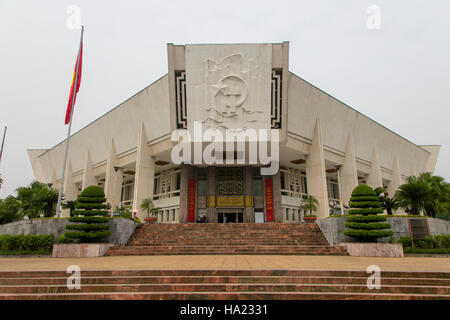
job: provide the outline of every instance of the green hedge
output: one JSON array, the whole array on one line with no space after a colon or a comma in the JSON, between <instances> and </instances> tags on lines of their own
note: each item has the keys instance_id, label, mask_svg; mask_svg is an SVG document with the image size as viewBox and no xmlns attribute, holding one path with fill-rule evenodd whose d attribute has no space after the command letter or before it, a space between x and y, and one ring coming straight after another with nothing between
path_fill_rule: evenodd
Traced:
<instances>
[{"instance_id":1,"label":"green hedge","mask_svg":"<svg viewBox=\"0 0 450 320\"><path fill-rule=\"evenodd\" d=\"M19 253L27 254L35 252L38 253L51 253L55 239L53 234L33 235L0 235L0 250L3 254L11 252L13 254L21 254Z\"/></svg>"},{"instance_id":2,"label":"green hedge","mask_svg":"<svg viewBox=\"0 0 450 320\"><path fill-rule=\"evenodd\" d=\"M82 191L81 195L77 198L75 207L78 208L72 212L76 216L69 219L70 222L77 222L77 224L69 224L66 226L67 232L58 240L60 243L79 242L85 243L88 242L102 242L103 238L109 237L111 233L109 230L110 226L108 223L109 220L106 216L110 214L107 210L103 210L108 206L104 203L105 199L105 195L103 190L97 186L89 186Z\"/></svg>"},{"instance_id":3,"label":"green hedge","mask_svg":"<svg viewBox=\"0 0 450 320\"><path fill-rule=\"evenodd\" d=\"M436 235L432 236L429 236L423 239L414 241L414 247L417 249L450 249L450 235ZM407 248L412 248L411 237L403 236L398 239L397 243L402 243L404 249Z\"/></svg>"},{"instance_id":4,"label":"green hedge","mask_svg":"<svg viewBox=\"0 0 450 320\"><path fill-rule=\"evenodd\" d=\"M362 241L366 241L371 242L375 241L379 238L388 237L393 236L393 232L389 230L368 230L356 229L352 229L350 230L346 230L344 231L344 235L353 237L357 238Z\"/></svg>"},{"instance_id":5,"label":"green hedge","mask_svg":"<svg viewBox=\"0 0 450 320\"><path fill-rule=\"evenodd\" d=\"M101 224L75 224L71 225L67 225L66 228L68 230L80 230L84 231L101 230L109 230L109 225Z\"/></svg>"},{"instance_id":6,"label":"green hedge","mask_svg":"<svg viewBox=\"0 0 450 320\"><path fill-rule=\"evenodd\" d=\"M384 229L390 229L390 224L386 223L379 223L379 221L385 221L387 217L378 217L377 214L385 212L381 207L381 203L374 190L370 186L364 185L355 187L351 195L350 207L348 221L345 225L350 230L344 230L344 235L355 238L359 241L366 242L376 242L378 238L389 237L393 237L393 232L388 230L381 230Z\"/></svg>"},{"instance_id":7,"label":"green hedge","mask_svg":"<svg viewBox=\"0 0 450 320\"><path fill-rule=\"evenodd\" d=\"M426 249L417 248L415 249L409 248L405 248L403 249L404 253L426 254L450 254L450 248L444 248Z\"/></svg>"},{"instance_id":8,"label":"green hedge","mask_svg":"<svg viewBox=\"0 0 450 320\"><path fill-rule=\"evenodd\" d=\"M361 223L353 222L349 222L345 224L345 227L356 229L374 230L379 229L388 229L390 228L390 224L386 223Z\"/></svg>"},{"instance_id":9,"label":"green hedge","mask_svg":"<svg viewBox=\"0 0 450 320\"><path fill-rule=\"evenodd\" d=\"M104 209L107 207L104 203L100 203L90 202L82 203L77 201L75 205L75 208L78 209L82 208L85 209Z\"/></svg>"},{"instance_id":10,"label":"green hedge","mask_svg":"<svg viewBox=\"0 0 450 320\"><path fill-rule=\"evenodd\" d=\"M105 216L109 215L109 212L105 210L74 210L74 214L75 216L79 215L86 216Z\"/></svg>"},{"instance_id":11,"label":"green hedge","mask_svg":"<svg viewBox=\"0 0 450 320\"><path fill-rule=\"evenodd\" d=\"M349 212L350 215L354 215L358 214L365 215L383 213L384 211L384 210L380 208L365 208L363 209L350 209Z\"/></svg>"},{"instance_id":12,"label":"green hedge","mask_svg":"<svg viewBox=\"0 0 450 320\"><path fill-rule=\"evenodd\" d=\"M77 239L81 240L82 244L84 242L90 242L98 240L102 238L105 238L111 235L111 231L97 231L93 232L93 231L88 232L82 231L76 232L78 231L75 231L71 232L65 232L63 237L72 241Z\"/></svg>"},{"instance_id":13,"label":"green hedge","mask_svg":"<svg viewBox=\"0 0 450 320\"><path fill-rule=\"evenodd\" d=\"M356 186L351 195L352 197L361 196L376 196L376 194L374 190L369 186L365 185Z\"/></svg>"},{"instance_id":14,"label":"green hedge","mask_svg":"<svg viewBox=\"0 0 450 320\"><path fill-rule=\"evenodd\" d=\"M359 201L376 201L380 199L376 196L355 196L350 198L350 202Z\"/></svg>"},{"instance_id":15,"label":"green hedge","mask_svg":"<svg viewBox=\"0 0 450 320\"><path fill-rule=\"evenodd\" d=\"M348 216L347 219L348 222L373 222L386 221L387 219L387 217L386 216L370 215L364 216L356 215L354 216Z\"/></svg>"},{"instance_id":16,"label":"green hedge","mask_svg":"<svg viewBox=\"0 0 450 320\"><path fill-rule=\"evenodd\" d=\"M81 196L77 198L77 201L87 203L95 203L99 202L101 203L106 202L106 198L104 197L85 197Z\"/></svg>"},{"instance_id":17,"label":"green hedge","mask_svg":"<svg viewBox=\"0 0 450 320\"><path fill-rule=\"evenodd\" d=\"M109 222L110 218L108 217L101 217L92 216L88 217L73 217L69 218L69 222L82 222L87 224L92 223L104 223Z\"/></svg>"},{"instance_id":18,"label":"green hedge","mask_svg":"<svg viewBox=\"0 0 450 320\"><path fill-rule=\"evenodd\" d=\"M381 208L381 204L379 200L377 201L357 201L351 202L349 203L350 207L359 208Z\"/></svg>"}]
</instances>

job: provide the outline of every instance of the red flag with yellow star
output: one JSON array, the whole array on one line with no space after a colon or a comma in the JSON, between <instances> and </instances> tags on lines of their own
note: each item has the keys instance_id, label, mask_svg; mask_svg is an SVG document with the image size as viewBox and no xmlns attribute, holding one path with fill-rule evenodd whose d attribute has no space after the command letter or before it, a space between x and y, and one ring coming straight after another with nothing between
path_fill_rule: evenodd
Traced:
<instances>
[{"instance_id":1,"label":"red flag with yellow star","mask_svg":"<svg viewBox=\"0 0 450 320\"><path fill-rule=\"evenodd\" d=\"M67 107L65 119L65 123L66 125L70 122L72 113L72 108L74 108L75 103L77 94L80 86L82 70L82 56L83 46L82 37L81 39L80 46L74 71L70 90L69 99Z\"/></svg>"}]
</instances>

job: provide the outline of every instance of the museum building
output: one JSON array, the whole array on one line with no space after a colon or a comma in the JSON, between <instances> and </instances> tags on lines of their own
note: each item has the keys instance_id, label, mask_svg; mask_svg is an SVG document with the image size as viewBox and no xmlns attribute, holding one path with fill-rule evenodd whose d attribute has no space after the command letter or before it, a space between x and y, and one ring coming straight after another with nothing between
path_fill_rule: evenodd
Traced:
<instances>
[{"instance_id":1,"label":"museum building","mask_svg":"<svg viewBox=\"0 0 450 320\"><path fill-rule=\"evenodd\" d=\"M65 140L50 149L29 149L28 153L36 180L50 184L57 190L63 182L65 200L75 200L83 188L92 185L103 187L112 212L127 205L141 218L147 217L140 206L144 199L151 198L155 206L162 208L157 220L162 223L180 223L195 222L200 217L206 217L208 222L302 222L305 214L299 207L304 196L312 194L319 202L318 219L345 212L352 190L359 184L366 184L372 187L385 187L392 196L408 176L427 171L433 173L440 147L435 145L416 145L321 90L289 71L289 42L253 44L219 44L167 45L168 61L168 73L71 136L65 181L61 181L65 147ZM219 132L225 136L229 132L245 132L244 142L214 139L216 149L205 138ZM259 157L252 157L253 141L258 143ZM204 159L203 154L210 154L214 161ZM173 152L182 145L190 149L180 149L182 153ZM261 149L267 151L267 157L261 157Z\"/></svg>"}]
</instances>

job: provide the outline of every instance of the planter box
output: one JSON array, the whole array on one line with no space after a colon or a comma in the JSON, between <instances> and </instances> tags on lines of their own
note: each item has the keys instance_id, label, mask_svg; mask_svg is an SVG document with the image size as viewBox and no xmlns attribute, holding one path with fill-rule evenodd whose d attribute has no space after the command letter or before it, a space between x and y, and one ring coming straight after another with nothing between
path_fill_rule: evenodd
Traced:
<instances>
[{"instance_id":1,"label":"planter box","mask_svg":"<svg viewBox=\"0 0 450 320\"><path fill-rule=\"evenodd\" d=\"M92 243L94 244L55 244L53 247L52 257L69 257L73 258L84 257L95 257L104 256L109 249L115 245L108 243L96 243L98 244Z\"/></svg>"},{"instance_id":2,"label":"planter box","mask_svg":"<svg viewBox=\"0 0 450 320\"><path fill-rule=\"evenodd\" d=\"M350 256L378 257L404 257L403 248L402 244L396 243L397 244L385 243L341 243L340 245L345 247Z\"/></svg>"},{"instance_id":3,"label":"planter box","mask_svg":"<svg viewBox=\"0 0 450 320\"><path fill-rule=\"evenodd\" d=\"M308 216L304 216L304 222L313 223L317 220L317 217Z\"/></svg>"},{"instance_id":4,"label":"planter box","mask_svg":"<svg viewBox=\"0 0 450 320\"><path fill-rule=\"evenodd\" d=\"M152 217L150 218L144 218L144 221L147 223L156 223L157 219L156 217Z\"/></svg>"}]
</instances>

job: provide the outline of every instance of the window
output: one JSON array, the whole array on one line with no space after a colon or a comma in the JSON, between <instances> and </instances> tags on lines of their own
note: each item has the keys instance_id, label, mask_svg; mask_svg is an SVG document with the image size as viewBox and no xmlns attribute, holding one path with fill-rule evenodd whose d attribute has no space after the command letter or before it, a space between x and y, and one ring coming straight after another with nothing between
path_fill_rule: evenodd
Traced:
<instances>
[{"instance_id":1,"label":"window","mask_svg":"<svg viewBox=\"0 0 450 320\"><path fill-rule=\"evenodd\" d=\"M172 197L180 195L180 168L175 168L177 169L172 169L164 170L155 174L154 183L153 198L154 200Z\"/></svg>"}]
</instances>

